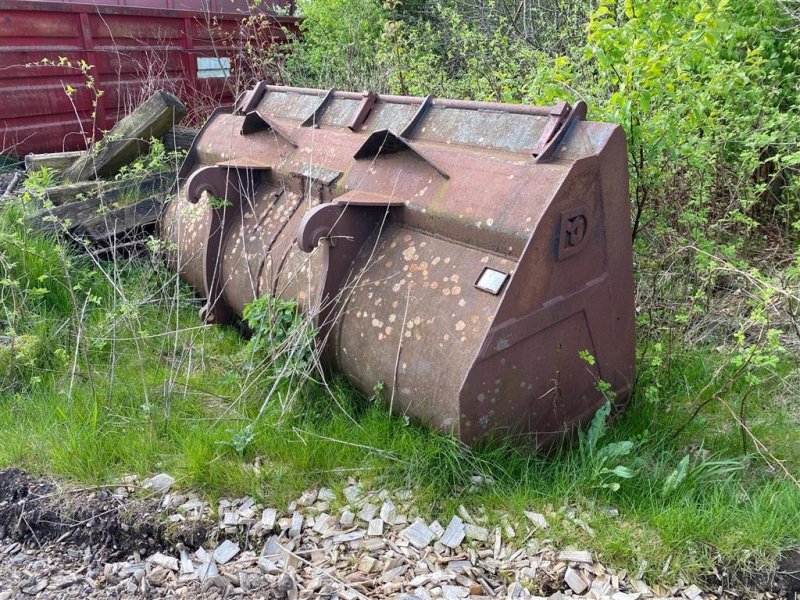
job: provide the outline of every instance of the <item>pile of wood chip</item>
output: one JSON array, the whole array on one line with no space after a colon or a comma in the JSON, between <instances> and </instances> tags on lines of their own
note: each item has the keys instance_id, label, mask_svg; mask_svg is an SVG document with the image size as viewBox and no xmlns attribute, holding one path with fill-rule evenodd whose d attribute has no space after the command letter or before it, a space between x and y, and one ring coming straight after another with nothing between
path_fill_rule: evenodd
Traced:
<instances>
[{"instance_id":1,"label":"pile of wood chip","mask_svg":"<svg viewBox=\"0 0 800 600\"><path fill-rule=\"evenodd\" d=\"M432 520L417 517L411 492L368 491L352 478L340 495L327 488L309 490L283 510L259 505L253 498L223 499L214 507L195 494L170 493L175 480L165 473L138 484L135 477L128 478L115 492L120 501L143 490L160 498L166 520L175 525L193 522L209 524L209 534L201 546L191 549L182 544L147 555L135 551L124 560L105 563L94 579L97 588L113 588L113 595L198 597L237 596L290 599L325 598L346 600L369 598L427 599L504 598L512 599L577 598L628 600L669 597L693 600L719 598L722 593L704 591L696 585L681 584L671 588L649 587L639 576L602 565L586 549L556 548L547 536L551 526L546 515L527 511L524 522L495 524L461 506L456 513ZM30 590L47 590L49 586L27 580Z\"/></svg>"}]
</instances>

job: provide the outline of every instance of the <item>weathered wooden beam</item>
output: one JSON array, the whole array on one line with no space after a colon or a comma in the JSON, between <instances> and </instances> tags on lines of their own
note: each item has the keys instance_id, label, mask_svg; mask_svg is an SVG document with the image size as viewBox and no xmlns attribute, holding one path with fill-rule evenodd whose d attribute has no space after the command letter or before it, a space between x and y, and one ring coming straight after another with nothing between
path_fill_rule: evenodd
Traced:
<instances>
[{"instance_id":1,"label":"weathered wooden beam","mask_svg":"<svg viewBox=\"0 0 800 600\"><path fill-rule=\"evenodd\" d=\"M179 99L165 91L160 90L115 125L109 133L85 155L64 171L64 178L74 182L112 175L122 167L148 151L150 138L161 137L185 116L186 109Z\"/></svg>"},{"instance_id":2,"label":"weathered wooden beam","mask_svg":"<svg viewBox=\"0 0 800 600\"><path fill-rule=\"evenodd\" d=\"M179 151L180 150L188 151L199 131L198 129L180 126L175 126L162 137L162 141L167 152Z\"/></svg>"},{"instance_id":3,"label":"weathered wooden beam","mask_svg":"<svg viewBox=\"0 0 800 600\"><path fill-rule=\"evenodd\" d=\"M139 198L146 198L166 193L174 182L174 173L151 175L139 182L125 182L113 189L107 190L86 199L44 209L26 218L26 224L40 231L51 232L66 232L71 234L85 224L94 221L96 217L110 210L115 210L129 204L134 204Z\"/></svg>"},{"instance_id":4,"label":"weathered wooden beam","mask_svg":"<svg viewBox=\"0 0 800 600\"><path fill-rule=\"evenodd\" d=\"M115 188L122 187L123 182L98 180L96 181L85 181L74 183L50 187L44 193L45 199L56 206L60 206L74 202L83 199L94 197L101 193Z\"/></svg>"},{"instance_id":5,"label":"weathered wooden beam","mask_svg":"<svg viewBox=\"0 0 800 600\"><path fill-rule=\"evenodd\" d=\"M36 154L29 154L24 157L24 161L25 167L28 172L37 170L46 167L49 169L62 170L71 166L76 160L84 155L86 151L71 151L67 152Z\"/></svg>"},{"instance_id":6,"label":"weathered wooden beam","mask_svg":"<svg viewBox=\"0 0 800 600\"><path fill-rule=\"evenodd\" d=\"M102 207L109 206L113 203L110 199L114 196L113 192L102 193L89 199L72 202L63 205L47 208L25 218L25 224L41 232L51 232L55 233L72 232L85 221L94 217Z\"/></svg>"},{"instance_id":7,"label":"weathered wooden beam","mask_svg":"<svg viewBox=\"0 0 800 600\"><path fill-rule=\"evenodd\" d=\"M97 215L76 227L73 233L77 237L87 239L96 244L105 244L112 245L129 241L154 227L158 221L165 201L165 194L142 199L133 204L110 210L106 213Z\"/></svg>"}]
</instances>

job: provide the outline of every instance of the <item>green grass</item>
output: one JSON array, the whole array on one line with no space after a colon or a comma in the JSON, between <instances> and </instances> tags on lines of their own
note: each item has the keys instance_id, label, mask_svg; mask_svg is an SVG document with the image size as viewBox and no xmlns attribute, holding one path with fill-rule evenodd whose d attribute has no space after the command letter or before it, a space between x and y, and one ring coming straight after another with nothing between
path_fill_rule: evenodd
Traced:
<instances>
[{"instance_id":1,"label":"green grass","mask_svg":"<svg viewBox=\"0 0 800 600\"><path fill-rule=\"evenodd\" d=\"M233 327L204 327L197 318L198 301L164 267L135 261L96 264L49 239L32 235L19 224L22 207L10 204L0 218L0 335L34 335L37 350L5 366L0 386L0 466L17 466L86 483L107 482L126 474L168 471L184 486L212 496L251 494L278 507L310 486L325 484L339 490L351 476L378 487L412 489L421 511L445 520L463 503L471 512L485 511L491 519L523 523L525 510L544 512L552 524L547 535L557 543L590 547L608 564L635 571L644 560L650 581L673 581L680 574L691 576L708 570L715 559L742 569L762 565L800 540L800 489L786 475L768 464L749 445L744 458L740 430L720 402L713 402L677 436L673 435L722 361L722 354L709 348L672 349L669 370L645 360L638 394L592 450L586 442L542 454L498 445L467 451L450 437L388 414L381 405L354 392L343 380L332 380L327 389L316 383L278 387L279 394L300 393L292 411L284 415L278 398L270 398L264 417L253 421L275 380L277 360L255 348ZM798 367L784 358L749 396L748 426L792 474L799 473L797 400L788 384ZM616 442L631 442L632 451L608 466L625 465L635 472L628 480L598 474L601 449ZM662 494L664 482L688 452L701 468L671 495ZM735 385L722 398L736 407L744 385ZM472 489L471 475L491 478L494 483ZM618 480L618 492L602 485Z\"/></svg>"}]
</instances>

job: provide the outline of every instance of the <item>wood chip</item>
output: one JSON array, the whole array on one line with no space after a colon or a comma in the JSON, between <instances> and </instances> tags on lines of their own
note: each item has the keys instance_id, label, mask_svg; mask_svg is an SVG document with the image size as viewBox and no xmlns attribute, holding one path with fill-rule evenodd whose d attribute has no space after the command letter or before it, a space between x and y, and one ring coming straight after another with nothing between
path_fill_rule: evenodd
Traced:
<instances>
[{"instance_id":1,"label":"wood chip","mask_svg":"<svg viewBox=\"0 0 800 600\"><path fill-rule=\"evenodd\" d=\"M380 518L369 520L367 535L372 536L379 536L383 535L383 531L384 521Z\"/></svg>"},{"instance_id":2,"label":"wood chip","mask_svg":"<svg viewBox=\"0 0 800 600\"><path fill-rule=\"evenodd\" d=\"M363 538L366 534L365 530L360 529L345 533L341 533L334 536L331 539L334 544L347 543L355 541Z\"/></svg>"},{"instance_id":3,"label":"wood chip","mask_svg":"<svg viewBox=\"0 0 800 600\"><path fill-rule=\"evenodd\" d=\"M610 583L607 578L598 577L593 581L591 583L591 593L595 598L608 597L612 594L612 587Z\"/></svg>"},{"instance_id":4,"label":"wood chip","mask_svg":"<svg viewBox=\"0 0 800 600\"><path fill-rule=\"evenodd\" d=\"M374 517L377 511L377 507L374 505L369 503L364 505L358 514L358 517L363 521L367 522L371 521Z\"/></svg>"},{"instance_id":5,"label":"wood chip","mask_svg":"<svg viewBox=\"0 0 800 600\"><path fill-rule=\"evenodd\" d=\"M362 556L357 565L357 570L362 573L368 574L374 570L378 561L374 558L367 554Z\"/></svg>"},{"instance_id":6,"label":"wood chip","mask_svg":"<svg viewBox=\"0 0 800 600\"><path fill-rule=\"evenodd\" d=\"M296 511L293 515L291 520L291 524L287 535L291 538L295 538L301 535L304 518L301 513Z\"/></svg>"},{"instance_id":7,"label":"wood chip","mask_svg":"<svg viewBox=\"0 0 800 600\"><path fill-rule=\"evenodd\" d=\"M323 487L319 489L318 496L318 500L327 502L331 502L336 499L336 495L331 489Z\"/></svg>"},{"instance_id":8,"label":"wood chip","mask_svg":"<svg viewBox=\"0 0 800 600\"><path fill-rule=\"evenodd\" d=\"M438 520L434 520L429 526L434 533L436 538L440 538L444 533L445 530L439 522Z\"/></svg>"},{"instance_id":9,"label":"wood chip","mask_svg":"<svg viewBox=\"0 0 800 600\"><path fill-rule=\"evenodd\" d=\"M211 556L201 545L195 552L195 556L198 561L202 563L206 563L211 560Z\"/></svg>"},{"instance_id":10,"label":"wood chip","mask_svg":"<svg viewBox=\"0 0 800 600\"><path fill-rule=\"evenodd\" d=\"M394 524L395 519L396 515L396 509L395 505L390 500L386 500L383 504L380 511L380 516L382 520L386 523L390 525Z\"/></svg>"},{"instance_id":11,"label":"wood chip","mask_svg":"<svg viewBox=\"0 0 800 600\"><path fill-rule=\"evenodd\" d=\"M275 525L277 518L277 510L273 508L269 508L264 510L262 514L261 521L265 528L269 529L273 529Z\"/></svg>"},{"instance_id":12,"label":"wood chip","mask_svg":"<svg viewBox=\"0 0 800 600\"><path fill-rule=\"evenodd\" d=\"M266 541L261 553L261 556L268 557L273 557L278 556L284 554L284 551L280 547L277 536L273 535Z\"/></svg>"},{"instance_id":13,"label":"wood chip","mask_svg":"<svg viewBox=\"0 0 800 600\"><path fill-rule=\"evenodd\" d=\"M198 578L202 581L211 580L215 578L219 575L218 570L216 563L212 560L209 561L202 564L198 567L197 572Z\"/></svg>"},{"instance_id":14,"label":"wood chip","mask_svg":"<svg viewBox=\"0 0 800 600\"><path fill-rule=\"evenodd\" d=\"M428 546L435 537L434 531L429 527L422 520L418 520L408 527L401 531L401 535L417 548L423 548Z\"/></svg>"},{"instance_id":15,"label":"wood chip","mask_svg":"<svg viewBox=\"0 0 800 600\"><path fill-rule=\"evenodd\" d=\"M548 523L546 519L542 514L534 512L529 511L525 511L525 516L531 521L533 525L540 529L544 529L548 528Z\"/></svg>"},{"instance_id":16,"label":"wood chip","mask_svg":"<svg viewBox=\"0 0 800 600\"><path fill-rule=\"evenodd\" d=\"M578 562L592 564L592 558L591 553L587 551L580 551L567 549L560 552L557 560L571 562Z\"/></svg>"},{"instance_id":17,"label":"wood chip","mask_svg":"<svg viewBox=\"0 0 800 600\"><path fill-rule=\"evenodd\" d=\"M314 525L313 530L317 533L324 535L335 531L338 523L338 518L334 516L331 516L326 513L321 513L317 518Z\"/></svg>"},{"instance_id":18,"label":"wood chip","mask_svg":"<svg viewBox=\"0 0 800 600\"><path fill-rule=\"evenodd\" d=\"M352 526L355 519L355 515L349 510L345 509L339 519L340 526L347 528Z\"/></svg>"},{"instance_id":19,"label":"wood chip","mask_svg":"<svg viewBox=\"0 0 800 600\"><path fill-rule=\"evenodd\" d=\"M458 513L465 523L475 524L475 521L467 510L463 505L460 505L458 509Z\"/></svg>"},{"instance_id":20,"label":"wood chip","mask_svg":"<svg viewBox=\"0 0 800 600\"><path fill-rule=\"evenodd\" d=\"M152 490L153 493L158 494L167 494L175 482L175 478L165 472L152 477L144 482L142 487L147 490Z\"/></svg>"},{"instance_id":21,"label":"wood chip","mask_svg":"<svg viewBox=\"0 0 800 600\"><path fill-rule=\"evenodd\" d=\"M454 516L451 520L444 532L440 540L443 545L453 549L455 549L463 542L465 535L465 527L463 521L458 516Z\"/></svg>"},{"instance_id":22,"label":"wood chip","mask_svg":"<svg viewBox=\"0 0 800 600\"><path fill-rule=\"evenodd\" d=\"M196 571L193 563L188 552L184 549L180 549L180 570L182 574L192 574Z\"/></svg>"},{"instance_id":23,"label":"wood chip","mask_svg":"<svg viewBox=\"0 0 800 600\"><path fill-rule=\"evenodd\" d=\"M260 557L257 563L260 569L266 574L275 575L281 572L281 570L276 563L265 557Z\"/></svg>"},{"instance_id":24,"label":"wood chip","mask_svg":"<svg viewBox=\"0 0 800 600\"><path fill-rule=\"evenodd\" d=\"M405 574L409 567L408 565L401 565L394 568L385 571L382 576L383 580L387 582L391 582L395 581L400 578Z\"/></svg>"},{"instance_id":25,"label":"wood chip","mask_svg":"<svg viewBox=\"0 0 800 600\"><path fill-rule=\"evenodd\" d=\"M317 500L318 496L318 490L309 490L304 492L301 496L297 501L297 506L309 506Z\"/></svg>"},{"instance_id":26,"label":"wood chip","mask_svg":"<svg viewBox=\"0 0 800 600\"><path fill-rule=\"evenodd\" d=\"M361 487L357 485L352 485L344 488L343 493L348 503L352 504L356 504L363 494Z\"/></svg>"},{"instance_id":27,"label":"wood chip","mask_svg":"<svg viewBox=\"0 0 800 600\"><path fill-rule=\"evenodd\" d=\"M409 587L417 587L424 586L432 580L428 574L419 574L409 581Z\"/></svg>"},{"instance_id":28,"label":"wood chip","mask_svg":"<svg viewBox=\"0 0 800 600\"><path fill-rule=\"evenodd\" d=\"M382 539L376 539L364 538L361 543L361 547L365 549L370 552L373 552L384 549L386 545L385 541Z\"/></svg>"},{"instance_id":29,"label":"wood chip","mask_svg":"<svg viewBox=\"0 0 800 600\"><path fill-rule=\"evenodd\" d=\"M161 567L168 570L175 571L179 571L179 563L178 559L158 552L154 554L147 559L147 562Z\"/></svg>"},{"instance_id":30,"label":"wood chip","mask_svg":"<svg viewBox=\"0 0 800 600\"><path fill-rule=\"evenodd\" d=\"M468 587L444 585L441 587L442 593L442 597L446 600L456 600L466 598L470 595L470 591Z\"/></svg>"},{"instance_id":31,"label":"wood chip","mask_svg":"<svg viewBox=\"0 0 800 600\"><path fill-rule=\"evenodd\" d=\"M486 528L467 523L464 527L465 536L469 539L476 540L484 542L488 540L489 532Z\"/></svg>"},{"instance_id":32,"label":"wood chip","mask_svg":"<svg viewBox=\"0 0 800 600\"><path fill-rule=\"evenodd\" d=\"M564 580L574 593L579 595L588 589L588 585L586 582L576 570L570 567L566 571L564 575Z\"/></svg>"},{"instance_id":33,"label":"wood chip","mask_svg":"<svg viewBox=\"0 0 800 600\"><path fill-rule=\"evenodd\" d=\"M239 545L230 540L226 540L212 553L212 558L218 563L223 565L230 561L235 556L239 553L240 549Z\"/></svg>"},{"instance_id":34,"label":"wood chip","mask_svg":"<svg viewBox=\"0 0 800 600\"><path fill-rule=\"evenodd\" d=\"M693 600L702 594L702 590L696 585L692 584L687 588L683 591L683 595L690 599L688 600Z\"/></svg>"}]
</instances>

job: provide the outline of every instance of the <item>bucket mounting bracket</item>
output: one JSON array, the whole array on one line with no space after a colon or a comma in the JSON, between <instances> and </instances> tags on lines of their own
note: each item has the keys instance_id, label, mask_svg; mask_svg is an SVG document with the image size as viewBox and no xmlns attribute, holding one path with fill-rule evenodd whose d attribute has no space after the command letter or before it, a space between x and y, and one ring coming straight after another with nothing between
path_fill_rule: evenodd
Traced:
<instances>
[{"instance_id":1,"label":"bucket mounting bracket","mask_svg":"<svg viewBox=\"0 0 800 600\"><path fill-rule=\"evenodd\" d=\"M189 177L186 183L186 192L188 200L194 204L199 202L204 192L208 194L209 210L208 231L202 253L203 275L203 291L207 302L200 310L200 317L205 321L211 323L227 323L233 318L233 312L223 300L223 286L219 265L222 258L222 249L225 233L238 219L244 203L260 184L263 172L270 170L269 166L246 163L231 162L200 168Z\"/></svg>"}]
</instances>

